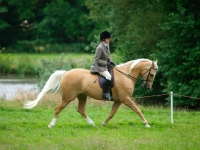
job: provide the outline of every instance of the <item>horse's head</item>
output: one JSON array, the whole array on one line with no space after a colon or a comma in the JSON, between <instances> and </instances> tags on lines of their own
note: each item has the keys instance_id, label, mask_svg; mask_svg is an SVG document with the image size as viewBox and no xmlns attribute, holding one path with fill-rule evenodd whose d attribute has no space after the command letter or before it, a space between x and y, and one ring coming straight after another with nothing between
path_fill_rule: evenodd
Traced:
<instances>
[{"instance_id":1,"label":"horse's head","mask_svg":"<svg viewBox=\"0 0 200 150\"><path fill-rule=\"evenodd\" d=\"M151 89L151 87L152 87L155 76L158 69L157 61L154 62L152 61L151 65L147 67L144 68L144 70L143 68L141 72L143 84L142 85L144 89Z\"/></svg>"}]
</instances>

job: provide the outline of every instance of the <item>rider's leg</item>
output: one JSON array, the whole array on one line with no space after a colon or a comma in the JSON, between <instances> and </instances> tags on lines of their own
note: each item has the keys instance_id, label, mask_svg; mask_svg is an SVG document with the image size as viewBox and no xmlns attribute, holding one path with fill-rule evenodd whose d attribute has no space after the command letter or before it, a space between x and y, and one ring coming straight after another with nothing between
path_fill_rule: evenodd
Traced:
<instances>
[{"instance_id":1,"label":"rider's leg","mask_svg":"<svg viewBox=\"0 0 200 150\"><path fill-rule=\"evenodd\" d=\"M100 72L100 74L106 78L105 82L103 84L103 99L106 99L111 100L110 91L109 91L111 80L111 76L109 72L107 71L103 71L105 72Z\"/></svg>"}]
</instances>

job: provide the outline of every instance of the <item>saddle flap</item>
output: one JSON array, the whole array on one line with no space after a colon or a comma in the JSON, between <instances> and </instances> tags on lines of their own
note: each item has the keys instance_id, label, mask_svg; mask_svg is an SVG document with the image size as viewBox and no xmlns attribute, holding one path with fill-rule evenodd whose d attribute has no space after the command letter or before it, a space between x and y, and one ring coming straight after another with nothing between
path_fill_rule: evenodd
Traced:
<instances>
[{"instance_id":1,"label":"saddle flap","mask_svg":"<svg viewBox=\"0 0 200 150\"><path fill-rule=\"evenodd\" d=\"M101 76L98 72L94 72L93 70L93 66L91 66L91 68L90 73L94 75L98 75L99 77L98 78L100 87L103 88L103 83L105 83L106 79L105 77ZM114 75L113 68L112 67L108 67L108 71L111 75L111 81L110 88L113 88L114 86Z\"/></svg>"},{"instance_id":2,"label":"saddle flap","mask_svg":"<svg viewBox=\"0 0 200 150\"><path fill-rule=\"evenodd\" d=\"M109 88L113 88L114 86L114 75L113 68L112 67L108 67L108 71L111 75L111 81L109 86L111 87ZM102 76L100 76L99 79L99 84L101 88L103 88L102 84L105 82L106 78Z\"/></svg>"}]
</instances>

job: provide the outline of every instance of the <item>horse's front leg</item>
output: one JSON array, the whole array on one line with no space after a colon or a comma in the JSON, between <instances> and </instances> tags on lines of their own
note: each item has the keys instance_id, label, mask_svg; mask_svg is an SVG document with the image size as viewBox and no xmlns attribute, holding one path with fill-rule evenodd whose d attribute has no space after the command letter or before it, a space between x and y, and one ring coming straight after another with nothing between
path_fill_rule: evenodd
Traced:
<instances>
[{"instance_id":1,"label":"horse's front leg","mask_svg":"<svg viewBox=\"0 0 200 150\"><path fill-rule=\"evenodd\" d=\"M121 102L119 102L115 101L112 106L111 112L110 113L108 117L103 123L102 125L105 126L106 126L106 125L109 121L114 115L118 109L121 104Z\"/></svg>"},{"instance_id":2,"label":"horse's front leg","mask_svg":"<svg viewBox=\"0 0 200 150\"><path fill-rule=\"evenodd\" d=\"M129 107L137 113L140 117L145 125L146 128L150 128L150 126L147 121L144 117L141 111L131 99L132 98L128 98L124 100L123 103Z\"/></svg>"}]
</instances>

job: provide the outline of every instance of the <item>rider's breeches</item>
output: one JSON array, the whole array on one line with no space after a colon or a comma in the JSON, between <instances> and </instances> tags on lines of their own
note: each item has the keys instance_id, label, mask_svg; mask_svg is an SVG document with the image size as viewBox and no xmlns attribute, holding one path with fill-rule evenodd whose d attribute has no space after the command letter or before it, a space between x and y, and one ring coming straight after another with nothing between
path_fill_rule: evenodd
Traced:
<instances>
[{"instance_id":1,"label":"rider's breeches","mask_svg":"<svg viewBox=\"0 0 200 150\"><path fill-rule=\"evenodd\" d=\"M109 72L107 71L102 71L104 72L99 72L100 75L104 76L107 80L111 81L111 76Z\"/></svg>"}]
</instances>

